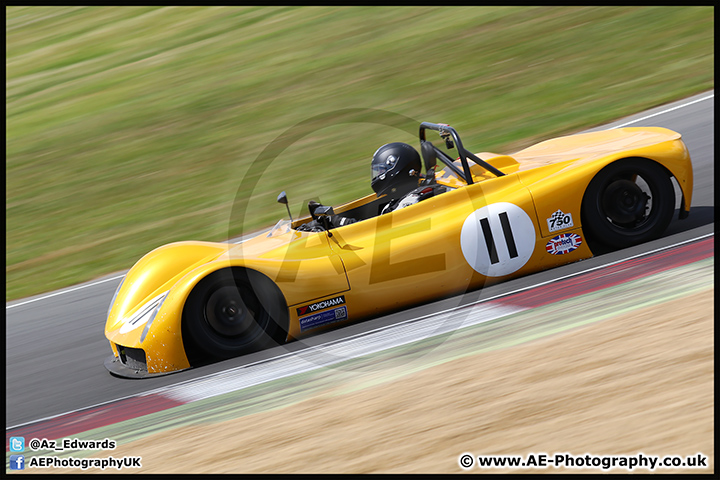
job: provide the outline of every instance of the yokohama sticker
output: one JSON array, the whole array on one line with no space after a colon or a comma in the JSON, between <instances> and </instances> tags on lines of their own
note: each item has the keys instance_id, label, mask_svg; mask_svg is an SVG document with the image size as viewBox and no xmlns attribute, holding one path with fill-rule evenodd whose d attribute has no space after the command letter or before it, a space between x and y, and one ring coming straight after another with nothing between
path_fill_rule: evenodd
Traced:
<instances>
[{"instance_id":1,"label":"yokohama sticker","mask_svg":"<svg viewBox=\"0 0 720 480\"><path fill-rule=\"evenodd\" d=\"M341 305L345 303L345 299L343 295L341 295L336 297L311 304L296 308L298 316L302 316L305 315L334 306Z\"/></svg>"},{"instance_id":2,"label":"yokohama sticker","mask_svg":"<svg viewBox=\"0 0 720 480\"><path fill-rule=\"evenodd\" d=\"M561 234L551 239L546 245L546 251L551 254L556 255L560 255L569 253L577 249L582 244L582 240L580 236L574 233L564 233L566 234Z\"/></svg>"}]
</instances>

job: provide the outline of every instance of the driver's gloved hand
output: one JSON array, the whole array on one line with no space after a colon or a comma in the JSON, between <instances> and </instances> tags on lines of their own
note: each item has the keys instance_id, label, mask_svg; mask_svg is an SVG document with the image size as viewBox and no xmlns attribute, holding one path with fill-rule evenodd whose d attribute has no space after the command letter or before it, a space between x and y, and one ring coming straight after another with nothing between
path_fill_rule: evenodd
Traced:
<instances>
[{"instance_id":1,"label":"driver's gloved hand","mask_svg":"<svg viewBox=\"0 0 720 480\"><path fill-rule=\"evenodd\" d=\"M330 217L331 226L335 228L351 224L357 222L357 220L353 218L349 217L345 217L338 215L334 215Z\"/></svg>"},{"instance_id":2,"label":"driver's gloved hand","mask_svg":"<svg viewBox=\"0 0 720 480\"><path fill-rule=\"evenodd\" d=\"M323 205L311 199L308 203L308 210L313 220L304 224L299 226L296 230L303 231L310 231L314 232L325 231L325 228L319 217L315 215L315 210ZM357 222L355 218L345 217L338 215L330 215L328 219L330 224L330 227L335 228Z\"/></svg>"},{"instance_id":3,"label":"driver's gloved hand","mask_svg":"<svg viewBox=\"0 0 720 480\"><path fill-rule=\"evenodd\" d=\"M330 225L333 229L339 227L357 222L357 220L353 218L347 217L343 217L339 215L333 215L329 217ZM303 231L316 232L325 231L324 227L320 221L316 219L301 225L297 227L297 231Z\"/></svg>"},{"instance_id":4,"label":"driver's gloved hand","mask_svg":"<svg viewBox=\"0 0 720 480\"><path fill-rule=\"evenodd\" d=\"M325 231L325 228L316 220L312 220L304 224L300 225L296 228L297 231L318 232Z\"/></svg>"}]
</instances>

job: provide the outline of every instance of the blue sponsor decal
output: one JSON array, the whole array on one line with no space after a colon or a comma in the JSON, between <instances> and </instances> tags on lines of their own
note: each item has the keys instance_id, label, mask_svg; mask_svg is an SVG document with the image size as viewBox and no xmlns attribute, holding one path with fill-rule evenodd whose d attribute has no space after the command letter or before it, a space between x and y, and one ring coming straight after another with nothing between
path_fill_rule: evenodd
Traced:
<instances>
[{"instance_id":1,"label":"blue sponsor decal","mask_svg":"<svg viewBox=\"0 0 720 480\"><path fill-rule=\"evenodd\" d=\"M303 331L347 319L347 306L325 311L305 317L299 319L301 331Z\"/></svg>"}]
</instances>

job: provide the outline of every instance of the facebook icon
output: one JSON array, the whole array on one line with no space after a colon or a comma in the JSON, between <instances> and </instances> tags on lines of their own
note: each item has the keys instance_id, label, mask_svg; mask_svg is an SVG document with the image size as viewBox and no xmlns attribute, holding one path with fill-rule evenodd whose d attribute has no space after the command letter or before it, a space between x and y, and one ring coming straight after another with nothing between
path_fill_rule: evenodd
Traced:
<instances>
[{"instance_id":1,"label":"facebook icon","mask_svg":"<svg viewBox=\"0 0 720 480\"><path fill-rule=\"evenodd\" d=\"M24 455L11 455L10 458L10 469L13 470L23 470L24 468Z\"/></svg>"}]
</instances>

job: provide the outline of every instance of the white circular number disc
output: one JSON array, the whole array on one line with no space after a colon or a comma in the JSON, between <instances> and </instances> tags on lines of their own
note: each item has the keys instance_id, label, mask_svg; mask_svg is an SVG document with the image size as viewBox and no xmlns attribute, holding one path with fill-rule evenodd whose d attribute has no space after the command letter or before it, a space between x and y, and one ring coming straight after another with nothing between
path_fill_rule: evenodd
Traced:
<instances>
[{"instance_id":1,"label":"white circular number disc","mask_svg":"<svg viewBox=\"0 0 720 480\"><path fill-rule=\"evenodd\" d=\"M523 209L511 203L501 202L488 205L477 210L468 216L463 225L460 238L463 255L470 266L476 271L486 276L495 277L507 275L515 272L524 266L532 255L535 244L535 229L531 219Z\"/></svg>"}]
</instances>

